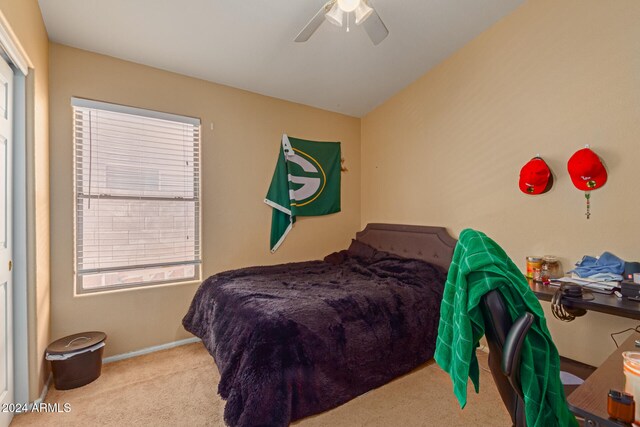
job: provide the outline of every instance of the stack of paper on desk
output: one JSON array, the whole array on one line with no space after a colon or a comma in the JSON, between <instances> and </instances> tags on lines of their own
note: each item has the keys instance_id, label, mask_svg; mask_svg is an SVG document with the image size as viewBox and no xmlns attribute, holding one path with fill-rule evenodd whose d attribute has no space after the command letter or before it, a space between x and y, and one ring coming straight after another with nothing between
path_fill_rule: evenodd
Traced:
<instances>
[{"instance_id":1,"label":"stack of paper on desk","mask_svg":"<svg viewBox=\"0 0 640 427\"><path fill-rule=\"evenodd\" d=\"M619 282L607 282L597 281L585 278L563 277L564 278L554 279L555 282L568 283L574 283L596 292L611 293L615 288L619 286Z\"/></svg>"}]
</instances>

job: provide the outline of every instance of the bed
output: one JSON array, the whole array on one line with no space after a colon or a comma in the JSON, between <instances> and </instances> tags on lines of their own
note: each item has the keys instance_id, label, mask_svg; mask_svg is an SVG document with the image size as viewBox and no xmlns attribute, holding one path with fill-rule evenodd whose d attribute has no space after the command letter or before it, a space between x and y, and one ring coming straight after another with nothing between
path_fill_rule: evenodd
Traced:
<instances>
[{"instance_id":1,"label":"bed","mask_svg":"<svg viewBox=\"0 0 640 427\"><path fill-rule=\"evenodd\" d=\"M370 224L358 234L348 249L328 255L324 260L247 268L219 273L205 280L196 293L183 323L185 329L199 337L216 362L221 378L217 391L226 402L224 420L231 426L286 426L292 421L333 408L410 371L431 358L434 354L442 291L456 242L444 228L387 224Z\"/></svg>"}]
</instances>

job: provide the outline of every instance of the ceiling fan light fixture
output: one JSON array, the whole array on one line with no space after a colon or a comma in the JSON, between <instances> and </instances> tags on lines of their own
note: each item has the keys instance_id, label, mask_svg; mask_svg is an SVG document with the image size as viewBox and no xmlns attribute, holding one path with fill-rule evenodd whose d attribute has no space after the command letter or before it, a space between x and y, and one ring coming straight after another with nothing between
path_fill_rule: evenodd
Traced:
<instances>
[{"instance_id":1,"label":"ceiling fan light fixture","mask_svg":"<svg viewBox=\"0 0 640 427\"><path fill-rule=\"evenodd\" d=\"M362 23L373 13L373 9L369 6L363 1L362 0L355 10L355 17L356 17L355 21L356 25L360 25Z\"/></svg>"},{"instance_id":2,"label":"ceiling fan light fixture","mask_svg":"<svg viewBox=\"0 0 640 427\"><path fill-rule=\"evenodd\" d=\"M316 31L322 24L326 20L339 27L342 27L346 16L347 32L349 32L350 14L353 12L356 24L361 24L366 21L366 25L361 25L374 45L378 45L389 35L389 31L384 23L374 8L369 5L369 0L327 0L295 38L294 42L306 42ZM367 21L372 16L374 17Z\"/></svg>"},{"instance_id":3,"label":"ceiling fan light fixture","mask_svg":"<svg viewBox=\"0 0 640 427\"><path fill-rule=\"evenodd\" d=\"M339 6L337 1L325 15L325 18L332 24L337 26L342 27L343 23L343 18L344 12Z\"/></svg>"},{"instance_id":4,"label":"ceiling fan light fixture","mask_svg":"<svg viewBox=\"0 0 640 427\"><path fill-rule=\"evenodd\" d=\"M341 10L347 13L353 12L355 10L361 5L362 1L360 0L337 0L338 5Z\"/></svg>"}]
</instances>

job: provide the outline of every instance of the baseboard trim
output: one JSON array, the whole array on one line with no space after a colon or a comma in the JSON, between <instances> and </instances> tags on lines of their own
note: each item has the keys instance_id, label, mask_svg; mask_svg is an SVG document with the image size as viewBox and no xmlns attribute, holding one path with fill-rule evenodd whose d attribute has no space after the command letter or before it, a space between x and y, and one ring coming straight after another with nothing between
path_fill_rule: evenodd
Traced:
<instances>
[{"instance_id":1,"label":"baseboard trim","mask_svg":"<svg viewBox=\"0 0 640 427\"><path fill-rule=\"evenodd\" d=\"M185 339L172 342L155 346L149 347L134 351L117 355L107 357L103 359L103 363L105 364L118 361L127 359L138 356L155 352L169 349L180 346L194 343L202 341L201 339L196 337Z\"/></svg>"},{"instance_id":2,"label":"baseboard trim","mask_svg":"<svg viewBox=\"0 0 640 427\"><path fill-rule=\"evenodd\" d=\"M50 373L47 380L44 385L41 393L38 399L37 399L31 404L34 405L40 405L40 403L44 402L45 399L52 382L53 381L53 377L52 373Z\"/></svg>"},{"instance_id":3,"label":"baseboard trim","mask_svg":"<svg viewBox=\"0 0 640 427\"><path fill-rule=\"evenodd\" d=\"M134 351L118 355L111 356L103 359L104 364L134 357L159 351L202 341L201 339L196 337L186 339L172 342L156 346L149 347ZM47 380L44 385L39 398L32 402L32 405L39 405L44 401L53 381L53 374L50 373Z\"/></svg>"}]
</instances>

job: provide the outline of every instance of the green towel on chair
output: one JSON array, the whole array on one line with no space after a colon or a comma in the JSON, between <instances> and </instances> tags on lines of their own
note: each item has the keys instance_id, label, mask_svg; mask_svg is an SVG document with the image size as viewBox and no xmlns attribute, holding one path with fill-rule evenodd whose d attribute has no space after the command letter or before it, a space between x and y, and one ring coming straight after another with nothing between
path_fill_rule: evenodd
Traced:
<instances>
[{"instance_id":1,"label":"green towel on chair","mask_svg":"<svg viewBox=\"0 0 640 427\"><path fill-rule=\"evenodd\" d=\"M482 296L491 290L498 289L501 293L513 320L526 311L531 312L536 318L525 339L522 351L520 378L524 394L525 412L528 427L577 426L577 421L568 409L562 384L559 376L560 368L559 355L548 330L542 308L523 275L499 245L482 233L471 229L464 229L460 235L449 271L442 302L435 358L440 367L451 375L454 392L462 408L467 404L467 381L470 376L477 393L479 389L479 368L475 350L484 332L484 322L479 304Z\"/></svg>"}]
</instances>

